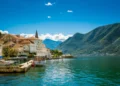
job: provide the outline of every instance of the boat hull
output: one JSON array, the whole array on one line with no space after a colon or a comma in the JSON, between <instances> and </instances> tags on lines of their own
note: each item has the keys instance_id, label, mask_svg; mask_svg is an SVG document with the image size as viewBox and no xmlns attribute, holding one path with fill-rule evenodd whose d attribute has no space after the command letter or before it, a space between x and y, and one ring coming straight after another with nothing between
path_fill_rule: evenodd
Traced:
<instances>
[{"instance_id":1,"label":"boat hull","mask_svg":"<svg viewBox=\"0 0 120 86\"><path fill-rule=\"evenodd\" d=\"M44 66L45 62L46 61L34 61L35 66Z\"/></svg>"}]
</instances>

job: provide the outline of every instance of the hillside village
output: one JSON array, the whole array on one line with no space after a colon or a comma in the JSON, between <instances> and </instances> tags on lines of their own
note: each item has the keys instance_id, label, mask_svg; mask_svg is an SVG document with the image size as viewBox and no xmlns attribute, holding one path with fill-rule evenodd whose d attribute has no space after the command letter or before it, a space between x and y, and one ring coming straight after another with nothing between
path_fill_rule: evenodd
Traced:
<instances>
[{"instance_id":1,"label":"hillside village","mask_svg":"<svg viewBox=\"0 0 120 86\"><path fill-rule=\"evenodd\" d=\"M38 37L38 32L36 31L35 37L32 37L26 38L19 35L5 34L0 34L0 56L2 56L2 51L3 47L8 46L9 46L14 49L18 51L18 56L24 56L22 55L28 56L30 54L34 54L38 57L44 57L51 58L51 54L49 48L48 50L44 44L43 45L42 39L41 41Z\"/></svg>"}]
</instances>

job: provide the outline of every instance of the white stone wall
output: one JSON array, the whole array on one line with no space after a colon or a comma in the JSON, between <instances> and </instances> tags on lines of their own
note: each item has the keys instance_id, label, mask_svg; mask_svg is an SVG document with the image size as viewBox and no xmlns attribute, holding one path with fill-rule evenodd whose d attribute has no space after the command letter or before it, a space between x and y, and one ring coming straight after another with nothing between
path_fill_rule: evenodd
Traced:
<instances>
[{"instance_id":1,"label":"white stone wall","mask_svg":"<svg viewBox=\"0 0 120 86\"><path fill-rule=\"evenodd\" d=\"M25 45L24 47L24 51L28 51L29 53L30 50L29 45Z\"/></svg>"},{"instance_id":2,"label":"white stone wall","mask_svg":"<svg viewBox=\"0 0 120 86\"><path fill-rule=\"evenodd\" d=\"M49 58L51 57L51 55L50 51L46 48L45 44L43 44L42 40L38 39L34 41L34 44L25 45L24 47L24 51L27 51L31 53L36 53L36 55L41 57L45 56Z\"/></svg>"},{"instance_id":3,"label":"white stone wall","mask_svg":"<svg viewBox=\"0 0 120 86\"><path fill-rule=\"evenodd\" d=\"M0 56L2 56L2 45L0 45Z\"/></svg>"},{"instance_id":4,"label":"white stone wall","mask_svg":"<svg viewBox=\"0 0 120 86\"><path fill-rule=\"evenodd\" d=\"M30 53L36 53L36 45L34 44L30 44Z\"/></svg>"},{"instance_id":5,"label":"white stone wall","mask_svg":"<svg viewBox=\"0 0 120 86\"><path fill-rule=\"evenodd\" d=\"M35 40L35 43L37 52L37 56L42 56L51 57L51 55L49 51L46 47L45 44L42 43L42 40Z\"/></svg>"}]
</instances>

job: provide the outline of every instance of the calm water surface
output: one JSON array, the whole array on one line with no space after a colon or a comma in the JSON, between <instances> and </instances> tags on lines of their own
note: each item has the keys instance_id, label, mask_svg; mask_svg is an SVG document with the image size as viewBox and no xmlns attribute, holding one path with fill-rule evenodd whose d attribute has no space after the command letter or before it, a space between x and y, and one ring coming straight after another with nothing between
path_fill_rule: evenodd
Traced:
<instances>
[{"instance_id":1,"label":"calm water surface","mask_svg":"<svg viewBox=\"0 0 120 86\"><path fill-rule=\"evenodd\" d=\"M120 57L80 57L82 58L68 59L60 60L56 60L46 61L45 67L31 68L27 73L23 74L0 74L0 86L120 86Z\"/></svg>"}]
</instances>

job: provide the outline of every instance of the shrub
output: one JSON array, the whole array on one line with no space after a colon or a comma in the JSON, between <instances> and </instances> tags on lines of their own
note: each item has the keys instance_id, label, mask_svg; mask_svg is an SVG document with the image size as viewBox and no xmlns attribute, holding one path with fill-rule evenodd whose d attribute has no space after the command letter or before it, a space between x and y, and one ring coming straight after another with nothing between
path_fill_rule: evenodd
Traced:
<instances>
[{"instance_id":1,"label":"shrub","mask_svg":"<svg viewBox=\"0 0 120 86\"><path fill-rule=\"evenodd\" d=\"M63 53L61 51L55 50L51 50L51 53L55 59L56 58L62 56Z\"/></svg>"},{"instance_id":2,"label":"shrub","mask_svg":"<svg viewBox=\"0 0 120 86\"><path fill-rule=\"evenodd\" d=\"M4 57L16 57L18 55L18 51L15 49L8 46L4 46L2 50L2 53Z\"/></svg>"}]
</instances>

